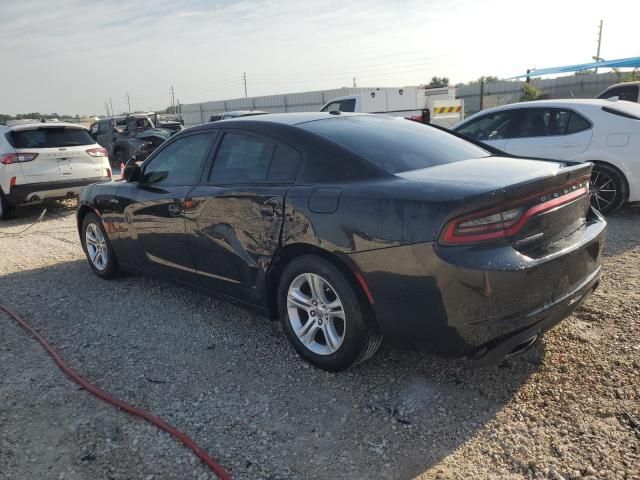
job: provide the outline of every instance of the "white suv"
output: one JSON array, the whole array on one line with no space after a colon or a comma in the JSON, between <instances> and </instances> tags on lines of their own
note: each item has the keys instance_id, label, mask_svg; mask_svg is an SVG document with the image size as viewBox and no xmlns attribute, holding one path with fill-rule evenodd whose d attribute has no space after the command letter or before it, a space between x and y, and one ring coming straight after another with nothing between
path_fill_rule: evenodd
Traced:
<instances>
[{"instance_id":1,"label":"white suv","mask_svg":"<svg viewBox=\"0 0 640 480\"><path fill-rule=\"evenodd\" d=\"M32 123L9 126L0 125L0 218L7 219L14 215L18 204L44 200L77 196L85 185L100 182L111 181L112 174L107 152L90 135L87 129L79 125L59 122Z\"/></svg>"}]
</instances>

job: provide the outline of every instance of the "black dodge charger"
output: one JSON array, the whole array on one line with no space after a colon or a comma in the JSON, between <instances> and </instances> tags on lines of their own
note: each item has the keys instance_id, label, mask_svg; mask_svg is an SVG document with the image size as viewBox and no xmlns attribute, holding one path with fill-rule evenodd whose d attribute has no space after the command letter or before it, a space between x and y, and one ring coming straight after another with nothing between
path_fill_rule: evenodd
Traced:
<instances>
[{"instance_id":1,"label":"black dodge charger","mask_svg":"<svg viewBox=\"0 0 640 480\"><path fill-rule=\"evenodd\" d=\"M140 167L132 163L126 171L126 181L88 186L82 194L77 215L79 234L91 267L98 276L111 279L122 269L144 271L207 291L255 309L272 318L280 318L286 334L300 355L322 369L340 371L373 355L381 343L416 343L445 354L468 355L481 364L498 362L524 351L544 332L569 314L598 285L606 222L589 205L588 187L591 165L507 157L436 128L397 118L352 114L303 113L266 115L201 125L181 131L155 151Z\"/></svg>"}]
</instances>

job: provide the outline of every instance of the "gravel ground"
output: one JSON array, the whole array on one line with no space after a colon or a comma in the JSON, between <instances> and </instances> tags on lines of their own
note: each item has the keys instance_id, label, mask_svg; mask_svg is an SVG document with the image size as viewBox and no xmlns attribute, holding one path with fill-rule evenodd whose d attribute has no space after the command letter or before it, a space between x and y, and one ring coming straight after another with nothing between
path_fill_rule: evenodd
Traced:
<instances>
[{"instance_id":1,"label":"gravel ground","mask_svg":"<svg viewBox=\"0 0 640 480\"><path fill-rule=\"evenodd\" d=\"M640 479L640 319L640 210L628 209L611 217L602 286L575 314L546 335L533 349L505 366L474 370L461 360L444 360L422 352L405 352L384 348L370 361L343 374L330 374L307 366L290 348L279 326L226 303L156 280L131 275L108 283L91 274L78 241L72 204L59 204L50 208L43 221L19 236L14 235L38 218L39 209L24 209L19 219L0 224L0 300L28 318L59 350L71 365L100 387L129 402L154 412L187 433L227 468L236 479L583 478ZM204 479L215 478L190 452L164 433L97 400L68 380L35 342L0 313L0 479Z\"/></svg>"}]
</instances>

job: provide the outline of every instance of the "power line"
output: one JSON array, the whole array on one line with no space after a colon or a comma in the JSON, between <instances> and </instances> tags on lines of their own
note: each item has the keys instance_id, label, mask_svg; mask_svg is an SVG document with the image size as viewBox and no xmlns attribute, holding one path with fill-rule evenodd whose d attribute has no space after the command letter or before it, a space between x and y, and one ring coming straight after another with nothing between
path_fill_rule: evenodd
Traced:
<instances>
[{"instance_id":1,"label":"power line","mask_svg":"<svg viewBox=\"0 0 640 480\"><path fill-rule=\"evenodd\" d=\"M443 58L448 57L446 61L453 60L449 55L424 56L416 59L395 61L389 62L364 65L354 65L347 67L341 67L329 69L325 69L273 74L258 75L254 78L254 82L263 83L271 80L276 81L279 79L289 80L293 78L306 77L313 76L314 78L321 77L330 77L347 76L351 77L355 73L368 73L372 74L376 71L387 71L395 65L399 68L403 68L425 66L435 66L443 63ZM236 82L232 80L221 80L207 84L193 85L193 86L181 88L191 93L194 93L207 90L231 85ZM244 73L240 79L243 85L246 73Z\"/></svg>"}]
</instances>

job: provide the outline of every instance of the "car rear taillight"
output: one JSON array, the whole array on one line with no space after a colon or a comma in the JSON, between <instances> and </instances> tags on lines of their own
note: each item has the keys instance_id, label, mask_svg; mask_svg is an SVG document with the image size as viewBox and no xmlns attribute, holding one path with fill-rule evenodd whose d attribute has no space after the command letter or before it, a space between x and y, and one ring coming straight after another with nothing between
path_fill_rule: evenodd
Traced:
<instances>
[{"instance_id":1,"label":"car rear taillight","mask_svg":"<svg viewBox=\"0 0 640 480\"><path fill-rule=\"evenodd\" d=\"M19 163L28 162L34 160L38 155L38 153L26 153L22 153L0 154L0 163L7 165L15 163Z\"/></svg>"},{"instance_id":2,"label":"car rear taillight","mask_svg":"<svg viewBox=\"0 0 640 480\"><path fill-rule=\"evenodd\" d=\"M86 150L87 151L85 152L94 157L107 157L108 153L106 149L101 147L98 148L93 148Z\"/></svg>"},{"instance_id":3,"label":"car rear taillight","mask_svg":"<svg viewBox=\"0 0 640 480\"><path fill-rule=\"evenodd\" d=\"M549 192L542 192L532 197L528 197L518 202L509 204L500 209L483 210L457 218L447 223L441 236L440 243L444 245L465 245L510 238L518 234L531 218L570 203L579 198L587 196L589 191L589 180L583 180L562 186L557 190Z\"/></svg>"},{"instance_id":4,"label":"car rear taillight","mask_svg":"<svg viewBox=\"0 0 640 480\"><path fill-rule=\"evenodd\" d=\"M11 176L10 183L10 187L14 187L15 186L17 181L17 177L13 176L12 178Z\"/></svg>"}]
</instances>

